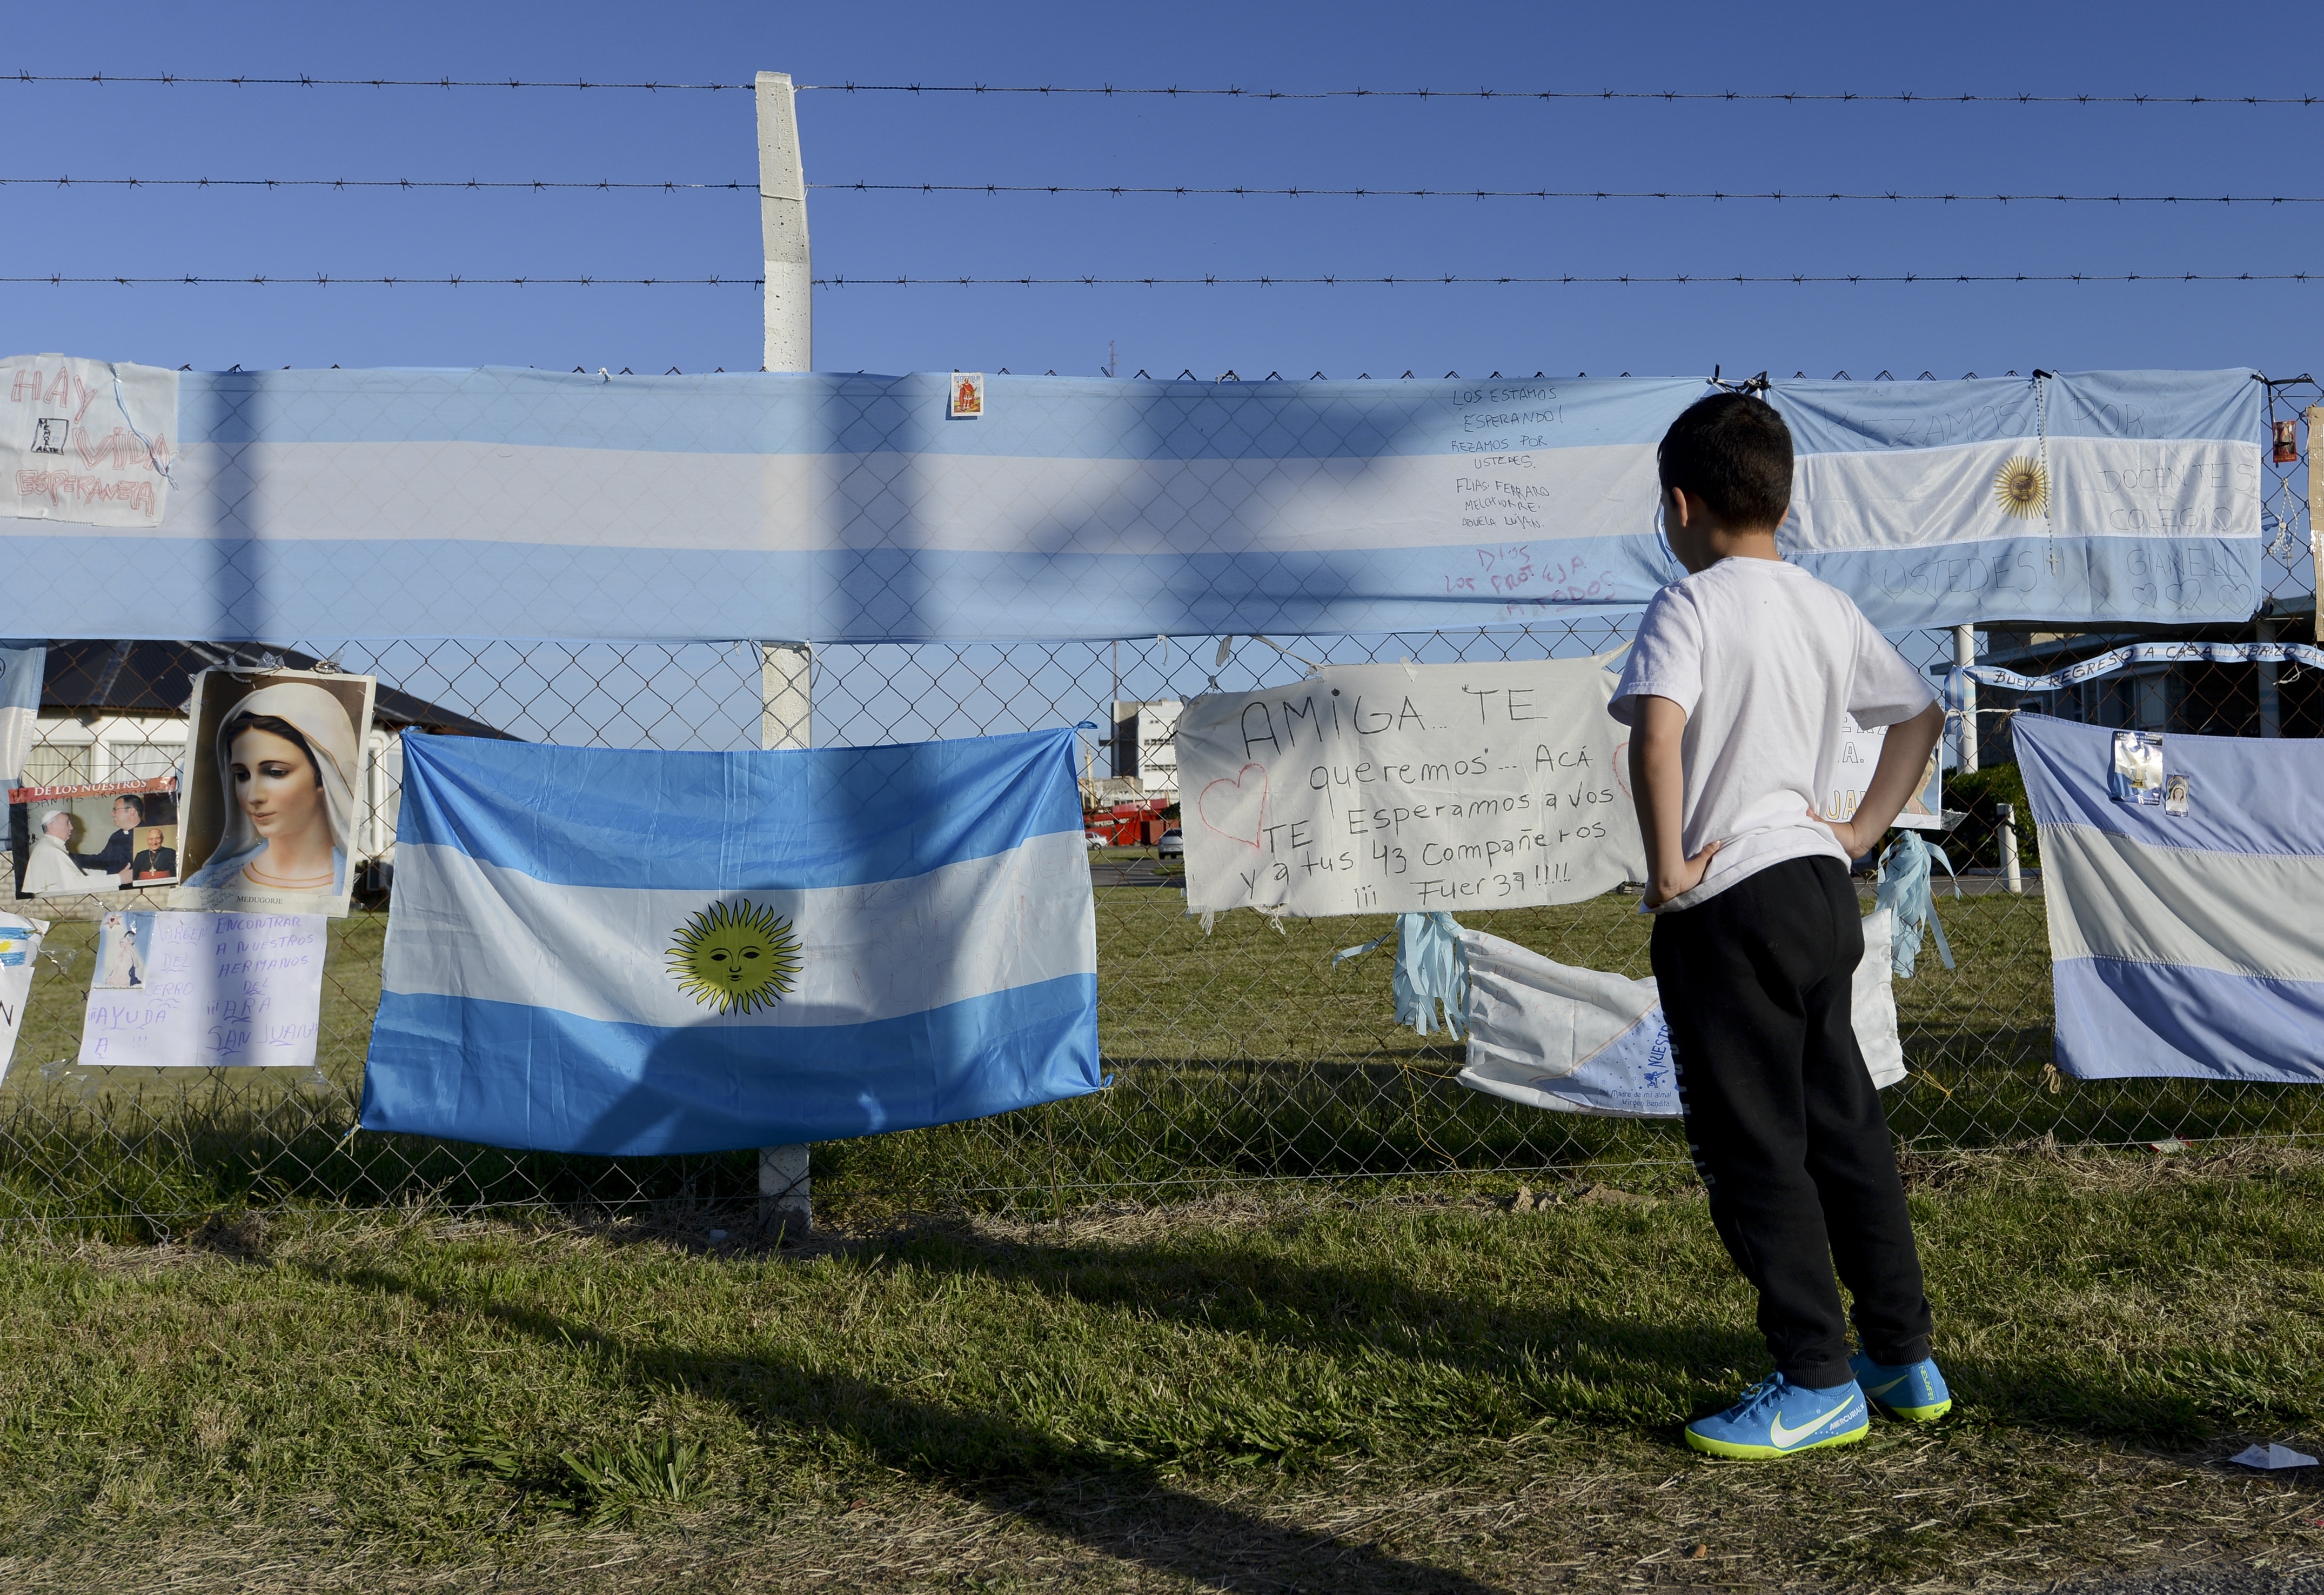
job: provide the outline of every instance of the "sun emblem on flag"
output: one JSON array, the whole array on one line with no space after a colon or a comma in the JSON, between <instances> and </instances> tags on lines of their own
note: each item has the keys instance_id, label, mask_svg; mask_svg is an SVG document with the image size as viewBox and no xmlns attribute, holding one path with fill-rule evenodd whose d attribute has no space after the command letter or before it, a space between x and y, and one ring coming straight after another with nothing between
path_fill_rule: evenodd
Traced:
<instances>
[{"instance_id":1,"label":"sun emblem on flag","mask_svg":"<svg viewBox=\"0 0 2324 1595\"><path fill-rule=\"evenodd\" d=\"M1995 494L2001 508L2014 517L2030 519L2045 512L2049 484L2045 468L2033 457L2018 456L2006 459L1995 479Z\"/></svg>"},{"instance_id":2,"label":"sun emblem on flag","mask_svg":"<svg viewBox=\"0 0 2324 1595\"><path fill-rule=\"evenodd\" d=\"M668 950L670 973L687 995L722 1013L749 1013L779 1001L792 989L802 965L802 947L790 922L767 906L748 901L715 904L696 913L674 933L676 945Z\"/></svg>"}]
</instances>

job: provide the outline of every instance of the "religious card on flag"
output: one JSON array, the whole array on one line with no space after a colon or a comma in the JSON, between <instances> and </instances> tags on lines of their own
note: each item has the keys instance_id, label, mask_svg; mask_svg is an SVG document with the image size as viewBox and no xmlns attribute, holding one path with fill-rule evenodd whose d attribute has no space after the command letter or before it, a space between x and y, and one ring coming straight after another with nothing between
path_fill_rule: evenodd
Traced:
<instances>
[{"instance_id":1,"label":"religious card on flag","mask_svg":"<svg viewBox=\"0 0 2324 1595\"><path fill-rule=\"evenodd\" d=\"M2160 735L2131 730L2119 730L2113 733L2110 789L2116 802L2145 806L2158 806L2164 802L2165 772L2163 765L2163 741Z\"/></svg>"}]
</instances>

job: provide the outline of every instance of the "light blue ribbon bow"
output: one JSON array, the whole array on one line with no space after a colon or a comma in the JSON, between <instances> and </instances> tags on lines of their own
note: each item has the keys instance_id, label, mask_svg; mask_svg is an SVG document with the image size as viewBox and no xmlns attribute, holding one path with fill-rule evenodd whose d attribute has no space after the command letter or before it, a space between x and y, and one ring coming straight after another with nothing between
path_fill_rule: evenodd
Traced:
<instances>
[{"instance_id":1,"label":"light blue ribbon bow","mask_svg":"<svg viewBox=\"0 0 2324 1595\"><path fill-rule=\"evenodd\" d=\"M1469 980L1466 957L1459 940L1460 927L1448 913L1399 913L1395 929L1374 941L1340 951L1333 957L1333 967L1376 950L1394 936L1398 943L1392 983L1396 1020L1427 1037L1439 1023L1438 1004L1443 1004L1442 1025L1451 1034L1461 1034Z\"/></svg>"},{"instance_id":2,"label":"light blue ribbon bow","mask_svg":"<svg viewBox=\"0 0 2324 1595\"><path fill-rule=\"evenodd\" d=\"M1877 907L1890 910L1892 969L1898 977L1910 978L1926 933L1933 933L1938 953L1947 971L1956 967L1933 905L1932 860L1942 864L1953 880L1954 896L1960 898L1958 877L1943 850L1930 847L1914 830L1904 830L1879 857Z\"/></svg>"}]
</instances>

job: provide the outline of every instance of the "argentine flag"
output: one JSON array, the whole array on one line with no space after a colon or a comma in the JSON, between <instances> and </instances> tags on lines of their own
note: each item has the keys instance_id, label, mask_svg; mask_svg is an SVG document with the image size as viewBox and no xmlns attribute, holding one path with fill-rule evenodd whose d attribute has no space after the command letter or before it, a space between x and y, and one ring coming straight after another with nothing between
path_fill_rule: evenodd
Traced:
<instances>
[{"instance_id":1,"label":"argentine flag","mask_svg":"<svg viewBox=\"0 0 2324 1595\"><path fill-rule=\"evenodd\" d=\"M43 642L0 641L0 783L20 781L34 737L43 687L47 649Z\"/></svg>"},{"instance_id":2,"label":"argentine flag","mask_svg":"<svg viewBox=\"0 0 2324 1595\"><path fill-rule=\"evenodd\" d=\"M2324 1084L2324 925L2314 906L2324 894L2324 746L2310 738L2264 739L2167 734L2162 737L2166 803L2135 804L2113 799L2114 730L2020 712L2012 721L2015 750L2038 834L2054 980L2056 1066L2080 1079L2158 1076Z\"/></svg>"},{"instance_id":3,"label":"argentine flag","mask_svg":"<svg viewBox=\"0 0 2324 1595\"><path fill-rule=\"evenodd\" d=\"M1069 729L915 745L808 751L671 754L408 735L382 1000L368 1055L361 1126L514 1147L608 1155L692 1153L842 1138L965 1119L1099 1090L1093 906Z\"/></svg>"}]
</instances>

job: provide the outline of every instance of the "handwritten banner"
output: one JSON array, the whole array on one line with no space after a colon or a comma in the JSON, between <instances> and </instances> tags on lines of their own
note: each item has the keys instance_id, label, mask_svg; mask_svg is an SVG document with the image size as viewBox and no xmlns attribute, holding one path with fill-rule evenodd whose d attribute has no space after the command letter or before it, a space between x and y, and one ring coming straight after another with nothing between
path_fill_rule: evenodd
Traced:
<instances>
[{"instance_id":1,"label":"handwritten banner","mask_svg":"<svg viewBox=\"0 0 2324 1595\"><path fill-rule=\"evenodd\" d=\"M194 1067L308 1067L315 1062L327 921L319 915L238 915L164 912L109 913L101 923L96 982L88 995L78 1063L85 1066Z\"/></svg>"},{"instance_id":2,"label":"handwritten banner","mask_svg":"<svg viewBox=\"0 0 2324 1595\"><path fill-rule=\"evenodd\" d=\"M178 434L178 373L167 369L50 355L8 357L0 366L0 515L122 528L154 529L166 513L173 435Z\"/></svg>"},{"instance_id":3,"label":"handwritten banner","mask_svg":"<svg viewBox=\"0 0 2324 1595\"><path fill-rule=\"evenodd\" d=\"M1595 659L1513 663L1329 668L1303 682L1255 693L1206 695L1187 703L1177 731L1190 912L1253 906L1302 916L1530 906L1581 901L1645 876L1644 853L1623 767L1628 733L1606 713L1617 677Z\"/></svg>"}]
</instances>

